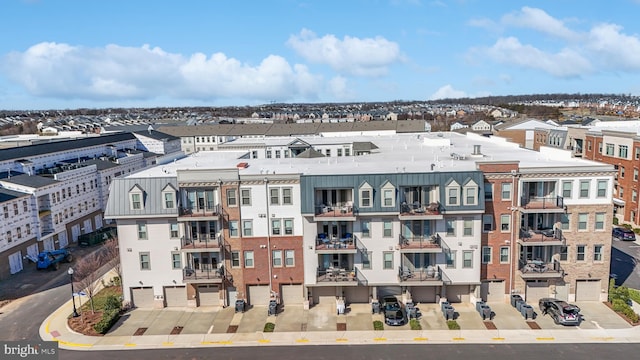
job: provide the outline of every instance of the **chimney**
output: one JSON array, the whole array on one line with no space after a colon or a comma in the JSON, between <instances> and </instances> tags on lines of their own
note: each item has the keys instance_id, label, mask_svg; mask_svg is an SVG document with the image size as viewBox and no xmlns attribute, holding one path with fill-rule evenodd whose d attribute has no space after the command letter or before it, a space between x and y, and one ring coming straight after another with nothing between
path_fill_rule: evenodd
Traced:
<instances>
[{"instance_id":1,"label":"chimney","mask_svg":"<svg viewBox=\"0 0 640 360\"><path fill-rule=\"evenodd\" d=\"M473 155L479 155L483 154L481 152L481 145L473 145Z\"/></svg>"}]
</instances>

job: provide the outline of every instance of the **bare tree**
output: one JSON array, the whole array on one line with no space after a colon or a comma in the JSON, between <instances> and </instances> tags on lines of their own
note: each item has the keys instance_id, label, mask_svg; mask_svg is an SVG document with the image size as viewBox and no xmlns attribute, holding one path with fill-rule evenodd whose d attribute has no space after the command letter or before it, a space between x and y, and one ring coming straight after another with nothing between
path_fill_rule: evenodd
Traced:
<instances>
[{"instance_id":1,"label":"bare tree","mask_svg":"<svg viewBox=\"0 0 640 360\"><path fill-rule=\"evenodd\" d=\"M118 238L113 238L106 241L103 246L103 253L105 257L107 264L113 268L117 275L119 279L119 283L121 287L122 281L121 265L120 260Z\"/></svg>"},{"instance_id":2,"label":"bare tree","mask_svg":"<svg viewBox=\"0 0 640 360\"><path fill-rule=\"evenodd\" d=\"M94 251L81 259L77 264L74 275L77 280L76 281L82 290L84 290L89 298L92 313L95 313L93 298L98 289L100 275L98 271L103 264L102 257L98 251Z\"/></svg>"}]
</instances>

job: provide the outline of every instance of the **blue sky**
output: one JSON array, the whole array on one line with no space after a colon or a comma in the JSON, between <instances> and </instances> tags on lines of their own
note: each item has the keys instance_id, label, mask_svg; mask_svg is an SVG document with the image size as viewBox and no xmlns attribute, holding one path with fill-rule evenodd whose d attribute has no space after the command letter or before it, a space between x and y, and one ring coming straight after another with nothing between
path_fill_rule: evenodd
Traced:
<instances>
[{"instance_id":1,"label":"blue sky","mask_svg":"<svg viewBox=\"0 0 640 360\"><path fill-rule=\"evenodd\" d=\"M152 0L2 0L3 35L0 44L0 109L58 109L119 107L256 105L271 102L360 102L547 93L608 93L640 95L640 1L634 0L587 1L581 0L520 1L516 0L267 0Z\"/></svg>"}]
</instances>

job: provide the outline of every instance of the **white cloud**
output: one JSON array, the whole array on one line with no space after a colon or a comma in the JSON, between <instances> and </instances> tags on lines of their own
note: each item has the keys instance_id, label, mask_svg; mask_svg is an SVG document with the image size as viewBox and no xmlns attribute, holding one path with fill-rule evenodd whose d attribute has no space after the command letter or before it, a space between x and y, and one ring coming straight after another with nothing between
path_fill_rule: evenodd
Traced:
<instances>
[{"instance_id":1,"label":"white cloud","mask_svg":"<svg viewBox=\"0 0 640 360\"><path fill-rule=\"evenodd\" d=\"M576 33L565 26L563 22L551 16L542 9L527 7L525 6L518 12L508 14L502 17L502 24L509 26L528 28L550 35L567 39L574 39L578 34Z\"/></svg>"},{"instance_id":2,"label":"white cloud","mask_svg":"<svg viewBox=\"0 0 640 360\"><path fill-rule=\"evenodd\" d=\"M636 36L630 36L621 33L622 27L612 24L602 24L592 28L589 34L588 41L585 47L596 55L599 61L604 65L613 68L618 68L628 71L635 71L640 70L640 39Z\"/></svg>"},{"instance_id":3,"label":"white cloud","mask_svg":"<svg viewBox=\"0 0 640 360\"><path fill-rule=\"evenodd\" d=\"M469 96L463 91L454 89L450 84L448 84L441 87L434 93L430 96L429 100L449 99L464 98Z\"/></svg>"},{"instance_id":4,"label":"white cloud","mask_svg":"<svg viewBox=\"0 0 640 360\"><path fill-rule=\"evenodd\" d=\"M356 99L356 94L348 84L348 82L346 78L340 76L336 76L328 81L327 85L328 87L328 93L332 95L336 99L339 101L348 101Z\"/></svg>"},{"instance_id":5,"label":"white cloud","mask_svg":"<svg viewBox=\"0 0 640 360\"><path fill-rule=\"evenodd\" d=\"M100 100L149 99L164 97L200 100L223 98L274 100L288 100L315 99L323 89L324 81L320 76L310 73L306 66L297 64L292 65L280 56L270 55L254 66L219 53L208 56L199 52L188 57L179 54L168 53L159 48L152 48L147 45L138 48L109 45L102 48L88 48L47 42L37 44L22 52L13 52L4 57L1 65L8 78L21 85L30 93L34 95L56 98L70 98Z\"/></svg>"},{"instance_id":6,"label":"white cloud","mask_svg":"<svg viewBox=\"0 0 640 360\"><path fill-rule=\"evenodd\" d=\"M339 73L360 76L380 76L386 74L389 66L402 60L398 44L381 37L363 39L347 36L342 41L333 35L326 35L320 38L310 30L304 29L297 35L292 35L287 42L299 55L309 62L328 65Z\"/></svg>"}]
</instances>

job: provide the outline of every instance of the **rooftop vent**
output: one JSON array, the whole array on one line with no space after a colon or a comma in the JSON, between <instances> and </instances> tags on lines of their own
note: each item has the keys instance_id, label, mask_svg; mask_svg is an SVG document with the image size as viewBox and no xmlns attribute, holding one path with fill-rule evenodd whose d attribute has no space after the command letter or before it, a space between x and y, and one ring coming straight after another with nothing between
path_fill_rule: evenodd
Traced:
<instances>
[{"instance_id":1,"label":"rooftop vent","mask_svg":"<svg viewBox=\"0 0 640 360\"><path fill-rule=\"evenodd\" d=\"M481 150L481 145L473 145L473 151L472 155L482 155Z\"/></svg>"},{"instance_id":2,"label":"rooftop vent","mask_svg":"<svg viewBox=\"0 0 640 360\"><path fill-rule=\"evenodd\" d=\"M249 164L246 162L243 162L239 163L235 166L239 169L245 169L249 167Z\"/></svg>"}]
</instances>

